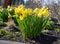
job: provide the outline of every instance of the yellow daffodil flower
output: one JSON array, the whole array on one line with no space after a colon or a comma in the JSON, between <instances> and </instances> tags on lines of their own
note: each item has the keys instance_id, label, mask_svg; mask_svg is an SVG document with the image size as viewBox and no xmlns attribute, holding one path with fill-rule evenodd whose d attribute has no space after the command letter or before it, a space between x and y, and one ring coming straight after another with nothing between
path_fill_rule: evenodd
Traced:
<instances>
[{"instance_id":1,"label":"yellow daffodil flower","mask_svg":"<svg viewBox=\"0 0 60 44\"><path fill-rule=\"evenodd\" d=\"M36 8L33 12L37 14L39 13L40 9L38 8Z\"/></svg>"},{"instance_id":2,"label":"yellow daffodil flower","mask_svg":"<svg viewBox=\"0 0 60 44\"><path fill-rule=\"evenodd\" d=\"M9 12L8 18L12 18L11 14Z\"/></svg>"},{"instance_id":3,"label":"yellow daffodil flower","mask_svg":"<svg viewBox=\"0 0 60 44\"><path fill-rule=\"evenodd\" d=\"M8 9L12 8L10 7L12 6L8 6Z\"/></svg>"},{"instance_id":4,"label":"yellow daffodil flower","mask_svg":"<svg viewBox=\"0 0 60 44\"><path fill-rule=\"evenodd\" d=\"M40 13L36 16L41 17L42 15L42 13Z\"/></svg>"},{"instance_id":5,"label":"yellow daffodil flower","mask_svg":"<svg viewBox=\"0 0 60 44\"><path fill-rule=\"evenodd\" d=\"M20 20L23 20L24 18L24 16L22 14L20 17Z\"/></svg>"},{"instance_id":6,"label":"yellow daffodil flower","mask_svg":"<svg viewBox=\"0 0 60 44\"><path fill-rule=\"evenodd\" d=\"M28 11L26 10L22 12L22 15L27 16L28 12L27 14Z\"/></svg>"},{"instance_id":7,"label":"yellow daffodil flower","mask_svg":"<svg viewBox=\"0 0 60 44\"><path fill-rule=\"evenodd\" d=\"M44 17L45 16L49 16L50 12L48 9L45 9L43 12Z\"/></svg>"},{"instance_id":8,"label":"yellow daffodil flower","mask_svg":"<svg viewBox=\"0 0 60 44\"><path fill-rule=\"evenodd\" d=\"M31 8L28 8L27 11L28 15L32 15L32 13L33 13Z\"/></svg>"}]
</instances>

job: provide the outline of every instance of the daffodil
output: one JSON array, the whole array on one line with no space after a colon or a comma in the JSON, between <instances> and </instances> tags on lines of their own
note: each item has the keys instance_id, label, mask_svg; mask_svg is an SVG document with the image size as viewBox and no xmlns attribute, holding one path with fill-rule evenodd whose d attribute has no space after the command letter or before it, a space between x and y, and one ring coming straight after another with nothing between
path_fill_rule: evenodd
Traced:
<instances>
[{"instance_id":1,"label":"daffodil","mask_svg":"<svg viewBox=\"0 0 60 44\"><path fill-rule=\"evenodd\" d=\"M23 13L25 10L26 9L20 8L19 10L20 14L24 14Z\"/></svg>"},{"instance_id":2,"label":"daffodil","mask_svg":"<svg viewBox=\"0 0 60 44\"><path fill-rule=\"evenodd\" d=\"M45 9L43 12L44 17L45 16L49 16L50 12L48 9Z\"/></svg>"},{"instance_id":3,"label":"daffodil","mask_svg":"<svg viewBox=\"0 0 60 44\"><path fill-rule=\"evenodd\" d=\"M31 8L28 8L27 11L28 15L32 15L32 13L33 13Z\"/></svg>"},{"instance_id":4,"label":"daffodil","mask_svg":"<svg viewBox=\"0 0 60 44\"><path fill-rule=\"evenodd\" d=\"M35 14L38 14L40 10L41 9L37 8L33 11Z\"/></svg>"},{"instance_id":5,"label":"daffodil","mask_svg":"<svg viewBox=\"0 0 60 44\"><path fill-rule=\"evenodd\" d=\"M12 18L11 14L9 12L8 18Z\"/></svg>"},{"instance_id":6,"label":"daffodil","mask_svg":"<svg viewBox=\"0 0 60 44\"><path fill-rule=\"evenodd\" d=\"M19 8L15 8L15 14L18 14L19 12Z\"/></svg>"},{"instance_id":7,"label":"daffodil","mask_svg":"<svg viewBox=\"0 0 60 44\"><path fill-rule=\"evenodd\" d=\"M36 16L40 17L44 14L40 13Z\"/></svg>"},{"instance_id":8,"label":"daffodil","mask_svg":"<svg viewBox=\"0 0 60 44\"><path fill-rule=\"evenodd\" d=\"M24 18L24 16L22 14L20 17L20 20L23 20Z\"/></svg>"},{"instance_id":9,"label":"daffodil","mask_svg":"<svg viewBox=\"0 0 60 44\"><path fill-rule=\"evenodd\" d=\"M43 6L40 10L41 11L43 11L47 8Z\"/></svg>"},{"instance_id":10,"label":"daffodil","mask_svg":"<svg viewBox=\"0 0 60 44\"><path fill-rule=\"evenodd\" d=\"M22 12L22 15L27 16L28 12L27 10L26 10Z\"/></svg>"},{"instance_id":11,"label":"daffodil","mask_svg":"<svg viewBox=\"0 0 60 44\"><path fill-rule=\"evenodd\" d=\"M12 8L10 7L12 6L8 6L8 9Z\"/></svg>"}]
</instances>

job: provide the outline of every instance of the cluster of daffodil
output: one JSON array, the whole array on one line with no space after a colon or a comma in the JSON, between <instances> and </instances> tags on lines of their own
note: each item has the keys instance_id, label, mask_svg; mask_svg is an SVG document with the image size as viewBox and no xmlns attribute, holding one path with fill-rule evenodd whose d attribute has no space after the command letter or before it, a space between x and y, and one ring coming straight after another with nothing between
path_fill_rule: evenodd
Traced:
<instances>
[{"instance_id":1,"label":"cluster of daffodil","mask_svg":"<svg viewBox=\"0 0 60 44\"><path fill-rule=\"evenodd\" d=\"M13 12L14 14L13 10L15 10L13 8L15 7L9 6L7 7L9 8L4 8L0 6L0 18L4 21L8 21L9 18L12 18L12 13L14 16Z\"/></svg>"},{"instance_id":2,"label":"cluster of daffodil","mask_svg":"<svg viewBox=\"0 0 60 44\"><path fill-rule=\"evenodd\" d=\"M48 8L44 7L40 8L37 8L33 10L30 8L25 8L25 6L23 5L21 5L15 8L15 12L16 16L20 15L20 19L23 20L25 16L26 17L28 15L32 15L33 14L38 16L39 17L43 16L42 15L47 17L48 15L49 17L50 11L49 12Z\"/></svg>"},{"instance_id":3,"label":"cluster of daffodil","mask_svg":"<svg viewBox=\"0 0 60 44\"><path fill-rule=\"evenodd\" d=\"M39 17L43 16L42 15L46 17L49 16L50 12L48 9L49 8L43 7L41 8L36 8L34 11L35 14Z\"/></svg>"},{"instance_id":4,"label":"cluster of daffodil","mask_svg":"<svg viewBox=\"0 0 60 44\"><path fill-rule=\"evenodd\" d=\"M14 14L15 16L14 12L14 8L16 7L8 6L7 11L8 9L8 18L12 18L13 16Z\"/></svg>"},{"instance_id":5,"label":"cluster of daffodil","mask_svg":"<svg viewBox=\"0 0 60 44\"><path fill-rule=\"evenodd\" d=\"M14 12L15 10L15 15L19 26L22 33L23 37L27 37L34 38L38 36L40 36L40 34L42 30L43 29L44 29L49 19L49 17L48 17L50 13L50 10L49 9L45 7L39 8L34 9L34 10L30 8L25 8L25 6L23 5L19 5L21 6L15 7Z\"/></svg>"},{"instance_id":6,"label":"cluster of daffodil","mask_svg":"<svg viewBox=\"0 0 60 44\"><path fill-rule=\"evenodd\" d=\"M21 20L28 15L32 15L32 13L33 13L31 8L27 8L26 10L25 6L21 5L15 8L15 12L16 16L20 15L20 18Z\"/></svg>"}]
</instances>

